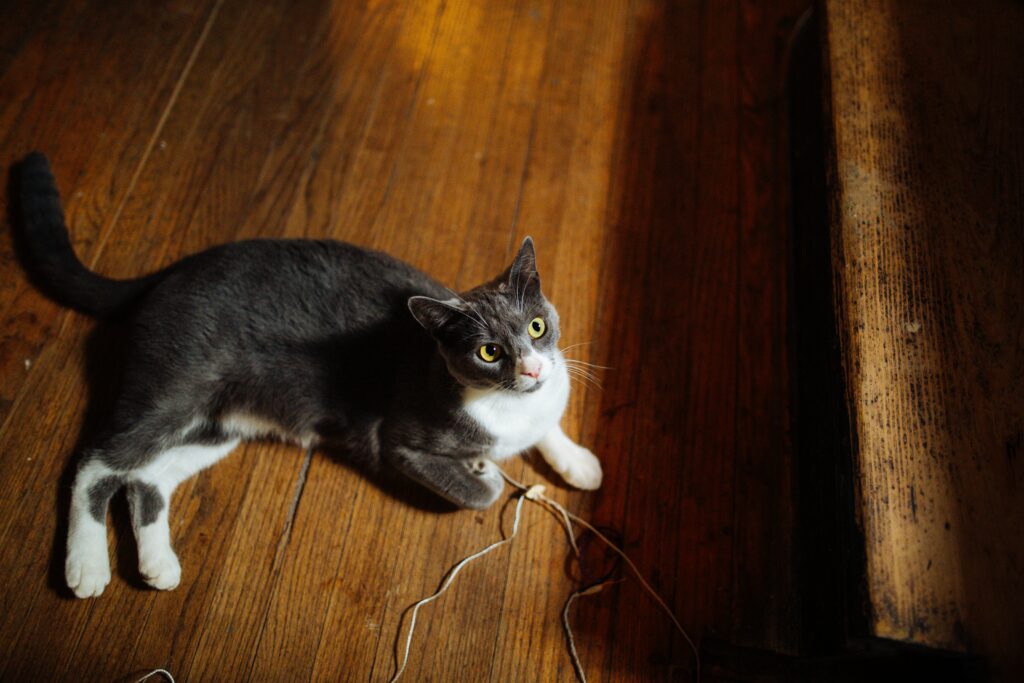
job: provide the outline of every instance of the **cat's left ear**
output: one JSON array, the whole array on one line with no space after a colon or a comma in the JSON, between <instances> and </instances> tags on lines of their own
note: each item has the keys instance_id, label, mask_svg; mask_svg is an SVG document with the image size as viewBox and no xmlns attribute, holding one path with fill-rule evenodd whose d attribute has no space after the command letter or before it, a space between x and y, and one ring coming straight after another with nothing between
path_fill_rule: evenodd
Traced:
<instances>
[{"instance_id":1,"label":"cat's left ear","mask_svg":"<svg viewBox=\"0 0 1024 683\"><path fill-rule=\"evenodd\" d=\"M417 295L409 298L407 304L412 315L427 332L436 337L455 315L461 311L463 304L458 300L443 301L429 297Z\"/></svg>"},{"instance_id":2,"label":"cat's left ear","mask_svg":"<svg viewBox=\"0 0 1024 683\"><path fill-rule=\"evenodd\" d=\"M540 290L540 279L537 270L536 258L533 240L528 236L524 240L513 262L501 277L504 284L514 291L519 292L534 293Z\"/></svg>"}]
</instances>

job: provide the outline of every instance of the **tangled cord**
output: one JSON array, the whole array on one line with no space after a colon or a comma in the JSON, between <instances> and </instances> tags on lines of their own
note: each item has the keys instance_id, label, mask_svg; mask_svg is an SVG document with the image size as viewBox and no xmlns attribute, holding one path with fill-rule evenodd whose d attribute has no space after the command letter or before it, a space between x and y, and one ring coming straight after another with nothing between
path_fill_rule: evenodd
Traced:
<instances>
[{"instance_id":1,"label":"tangled cord","mask_svg":"<svg viewBox=\"0 0 1024 683\"><path fill-rule=\"evenodd\" d=\"M627 554L590 523L567 510L564 506L544 495L545 486L539 485L526 486L499 469L504 479L521 493L516 502L512 530L508 536L463 559L450 569L436 592L412 605L409 627L406 636L404 650L399 658L398 646L400 642L401 622L396 637L396 672L388 683L395 683L403 675L407 666L418 613L421 607L434 601L447 591L460 571L469 563L511 542L518 532L523 503L528 500L544 507L557 516L564 527L570 544L578 558L580 553L572 525L573 521L584 527L602 541L627 564L640 584L662 610L666 613L693 653L695 662L695 680L699 683L701 670L699 651L670 608L644 578ZM569 619L570 607L580 597L597 593L606 587L622 580L606 578L597 583L574 591L567 599L562 614L562 621L569 649L569 653L577 678L583 683L587 680L577 650Z\"/></svg>"}]
</instances>

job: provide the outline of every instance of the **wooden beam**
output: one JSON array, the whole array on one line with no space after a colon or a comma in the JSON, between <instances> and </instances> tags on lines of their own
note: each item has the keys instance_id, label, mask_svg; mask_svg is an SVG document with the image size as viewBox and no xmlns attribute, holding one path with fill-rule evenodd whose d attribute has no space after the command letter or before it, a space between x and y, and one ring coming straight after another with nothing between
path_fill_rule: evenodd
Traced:
<instances>
[{"instance_id":1,"label":"wooden beam","mask_svg":"<svg viewBox=\"0 0 1024 683\"><path fill-rule=\"evenodd\" d=\"M1024 390L1024 126L1020 125L1024 99L1024 5L1002 0L959 3L831 0L825 3L826 77L832 128L833 246L839 320L855 445L860 519L865 536L872 628L877 636L990 655L995 673L1004 680L1023 669L1024 594L1018 586L1024 571Z\"/></svg>"}]
</instances>

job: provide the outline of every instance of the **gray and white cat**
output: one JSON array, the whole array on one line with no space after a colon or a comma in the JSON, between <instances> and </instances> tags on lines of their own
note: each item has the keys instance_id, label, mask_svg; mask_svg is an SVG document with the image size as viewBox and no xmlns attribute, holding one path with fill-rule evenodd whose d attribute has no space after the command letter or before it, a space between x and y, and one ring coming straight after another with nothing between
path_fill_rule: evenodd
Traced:
<instances>
[{"instance_id":1,"label":"gray and white cat","mask_svg":"<svg viewBox=\"0 0 1024 683\"><path fill-rule=\"evenodd\" d=\"M370 467L390 466L461 507L485 509L499 497L504 482L493 462L536 446L548 463L569 483L583 489L597 489L603 476L597 457L565 435L558 425L569 396L569 375L557 346L560 319L541 291L532 241L527 237L510 267L492 281L457 296L418 270L387 255L336 241L262 240L225 244L185 258L165 269L137 280L115 281L90 272L77 259L70 245L55 184L45 156L33 153L13 173L26 266L38 284L61 303L96 316L128 318L131 339L123 354L124 383L100 440L82 454L73 486L65 571L68 585L78 597L100 596L110 579L106 524L108 500L126 486L142 576L153 587L170 590L178 585L182 569L169 539L168 510L172 492L184 480L226 456L241 440L270 437L340 450Z\"/></svg>"}]
</instances>

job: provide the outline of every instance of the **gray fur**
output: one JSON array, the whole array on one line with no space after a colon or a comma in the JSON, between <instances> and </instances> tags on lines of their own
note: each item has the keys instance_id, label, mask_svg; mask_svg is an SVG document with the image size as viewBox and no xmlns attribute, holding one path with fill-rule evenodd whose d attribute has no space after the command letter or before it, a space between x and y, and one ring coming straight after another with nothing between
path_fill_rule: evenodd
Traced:
<instances>
[{"instance_id":1,"label":"gray fur","mask_svg":"<svg viewBox=\"0 0 1024 683\"><path fill-rule=\"evenodd\" d=\"M107 476L94 483L89 489L89 512L96 521L101 522L105 522L108 504L112 496L120 489L124 482L122 477L118 476Z\"/></svg>"},{"instance_id":2,"label":"gray fur","mask_svg":"<svg viewBox=\"0 0 1024 683\"><path fill-rule=\"evenodd\" d=\"M131 326L131 341L125 353L125 381L105 439L88 453L131 483L133 471L173 446L218 443L236 435L224 419L233 414L251 415L280 426L282 434L297 441L323 443L371 468L389 465L462 507L485 508L499 496L503 481L492 472L476 472L466 463L486 455L491 439L460 410L463 386L512 388L516 358L530 341L540 350L554 349L558 336L557 315L541 293L535 271L532 241L526 240L515 263L496 280L463 294L454 305L452 293L419 271L384 254L337 242L256 240L220 246L179 261L139 302ZM475 351L490 340L505 346L506 356L496 363L484 363ZM523 341L525 326L538 314L548 321L548 332L541 339Z\"/></svg>"},{"instance_id":3,"label":"gray fur","mask_svg":"<svg viewBox=\"0 0 1024 683\"><path fill-rule=\"evenodd\" d=\"M166 504L164 498L156 486L142 482L134 481L128 487L128 500L133 511L133 515L141 526L146 526L155 522Z\"/></svg>"}]
</instances>

